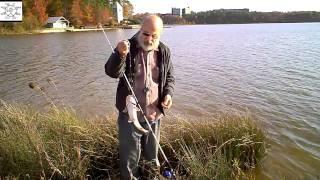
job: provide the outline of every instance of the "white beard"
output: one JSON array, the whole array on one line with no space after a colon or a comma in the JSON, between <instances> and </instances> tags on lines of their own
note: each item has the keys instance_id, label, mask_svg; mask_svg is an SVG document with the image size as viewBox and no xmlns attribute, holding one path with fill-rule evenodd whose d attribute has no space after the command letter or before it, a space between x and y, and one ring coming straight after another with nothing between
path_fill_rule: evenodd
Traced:
<instances>
[{"instance_id":1,"label":"white beard","mask_svg":"<svg viewBox=\"0 0 320 180\"><path fill-rule=\"evenodd\" d=\"M142 33L139 33L138 40L138 42L141 48L145 51L151 51L157 49L159 45L160 41L159 39L153 41L155 42L151 45L148 45L144 44L144 43L141 36L142 36Z\"/></svg>"}]
</instances>

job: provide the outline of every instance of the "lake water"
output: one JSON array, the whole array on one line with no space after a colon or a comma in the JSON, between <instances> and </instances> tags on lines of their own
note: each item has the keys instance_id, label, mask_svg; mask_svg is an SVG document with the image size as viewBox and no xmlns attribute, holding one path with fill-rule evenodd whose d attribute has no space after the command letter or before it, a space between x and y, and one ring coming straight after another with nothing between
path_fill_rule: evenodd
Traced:
<instances>
[{"instance_id":1,"label":"lake water","mask_svg":"<svg viewBox=\"0 0 320 180\"><path fill-rule=\"evenodd\" d=\"M271 149L258 171L258 178L263 179L276 179L280 177L314 179L319 178L320 166L320 23L306 23L304 24L266 24L177 26L165 29L162 39L171 49L176 75L176 90L174 98L174 106L170 114L179 114L194 119L198 117L206 117L220 112L233 111L244 111L248 110L261 121L270 139ZM104 115L114 113L115 93L117 80L107 77L104 73L104 65L111 52L107 45L102 32L86 32L84 33L69 33L11 36L0 36L0 99L10 102L28 103L38 107L44 107L48 105L42 96L29 89L28 83L32 81L38 82L56 102L62 101L84 114L91 115ZM113 45L120 40L131 37L137 30L115 30L107 32ZM57 91L45 81L49 77L55 81L59 91Z\"/></svg>"}]
</instances>

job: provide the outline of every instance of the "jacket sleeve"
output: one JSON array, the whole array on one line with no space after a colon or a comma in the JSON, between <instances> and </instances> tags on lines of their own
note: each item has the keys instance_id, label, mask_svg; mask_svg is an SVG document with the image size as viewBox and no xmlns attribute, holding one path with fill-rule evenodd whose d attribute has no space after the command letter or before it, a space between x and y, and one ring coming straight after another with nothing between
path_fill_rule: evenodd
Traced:
<instances>
[{"instance_id":1,"label":"jacket sleeve","mask_svg":"<svg viewBox=\"0 0 320 180\"><path fill-rule=\"evenodd\" d=\"M120 56L117 50L115 48L114 53L111 54L108 60L105 65L105 73L112 78L118 78L122 76L125 71L126 62L126 58L120 58Z\"/></svg>"},{"instance_id":2,"label":"jacket sleeve","mask_svg":"<svg viewBox=\"0 0 320 180\"><path fill-rule=\"evenodd\" d=\"M173 96L175 83L174 70L171 58L171 54L169 48L168 50L167 58L168 66L167 72L164 88L164 96L169 94L169 96L170 94L172 98Z\"/></svg>"}]
</instances>

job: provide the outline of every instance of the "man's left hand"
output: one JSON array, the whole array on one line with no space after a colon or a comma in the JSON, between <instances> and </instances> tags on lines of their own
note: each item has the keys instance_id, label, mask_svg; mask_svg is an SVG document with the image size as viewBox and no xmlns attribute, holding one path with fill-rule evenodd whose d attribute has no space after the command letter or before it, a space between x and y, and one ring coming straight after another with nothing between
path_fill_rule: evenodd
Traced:
<instances>
[{"instance_id":1,"label":"man's left hand","mask_svg":"<svg viewBox=\"0 0 320 180\"><path fill-rule=\"evenodd\" d=\"M172 99L171 95L166 95L163 102L160 104L162 105L164 109L170 109L172 105Z\"/></svg>"}]
</instances>

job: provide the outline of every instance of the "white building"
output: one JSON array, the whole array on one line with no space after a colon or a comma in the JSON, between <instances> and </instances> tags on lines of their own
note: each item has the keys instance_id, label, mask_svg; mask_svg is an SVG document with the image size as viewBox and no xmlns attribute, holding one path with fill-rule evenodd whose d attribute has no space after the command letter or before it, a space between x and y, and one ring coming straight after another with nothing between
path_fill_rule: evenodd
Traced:
<instances>
[{"instance_id":1,"label":"white building","mask_svg":"<svg viewBox=\"0 0 320 180\"><path fill-rule=\"evenodd\" d=\"M187 8L183 8L182 11L182 15L184 16L190 14L191 14L191 8L189 7L185 7Z\"/></svg>"},{"instance_id":2,"label":"white building","mask_svg":"<svg viewBox=\"0 0 320 180\"><path fill-rule=\"evenodd\" d=\"M65 28L69 27L69 23L70 23L68 20L61 16L62 17L49 17L47 21L46 26L48 28Z\"/></svg>"},{"instance_id":3,"label":"white building","mask_svg":"<svg viewBox=\"0 0 320 180\"><path fill-rule=\"evenodd\" d=\"M114 18L116 19L118 23L122 23L120 22L124 19L123 16L123 8L120 4L119 2L115 2L112 7L113 11Z\"/></svg>"}]
</instances>

